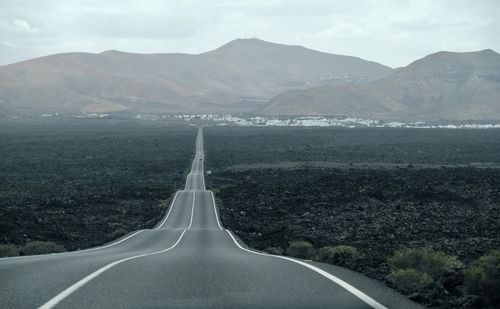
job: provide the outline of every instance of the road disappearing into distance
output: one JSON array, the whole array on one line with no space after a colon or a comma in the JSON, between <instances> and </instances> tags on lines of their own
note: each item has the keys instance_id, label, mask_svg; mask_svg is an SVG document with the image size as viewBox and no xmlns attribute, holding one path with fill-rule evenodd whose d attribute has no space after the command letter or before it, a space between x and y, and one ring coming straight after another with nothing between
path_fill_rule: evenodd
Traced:
<instances>
[{"instance_id":1,"label":"road disappearing into distance","mask_svg":"<svg viewBox=\"0 0 500 309\"><path fill-rule=\"evenodd\" d=\"M56 254L7 258L0 259L0 303L2 308L225 308L407 308L418 306L379 283L358 274L328 265L310 262L283 256L274 256L247 248L231 231L224 229L219 220L213 193L205 189L204 168L203 131L200 127L196 141L196 153L183 190L177 192L165 216L154 229L135 231L109 244L85 250Z\"/></svg>"}]
</instances>

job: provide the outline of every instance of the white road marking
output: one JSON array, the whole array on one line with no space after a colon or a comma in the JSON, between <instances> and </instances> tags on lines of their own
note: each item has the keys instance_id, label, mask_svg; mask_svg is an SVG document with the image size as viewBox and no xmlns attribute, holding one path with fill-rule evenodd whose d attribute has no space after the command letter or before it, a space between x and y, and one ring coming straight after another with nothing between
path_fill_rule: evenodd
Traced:
<instances>
[{"instance_id":1,"label":"white road marking","mask_svg":"<svg viewBox=\"0 0 500 309\"><path fill-rule=\"evenodd\" d=\"M226 229L226 231L232 239L237 246L240 249L253 254L271 257L287 260L300 265L308 268L316 272L330 280L345 289L358 298L373 308L380 309L387 309L387 308L356 288L346 282L335 276L319 268L301 261L293 259L288 257L263 253L247 249L241 246L229 230Z\"/></svg>"},{"instance_id":2,"label":"white road marking","mask_svg":"<svg viewBox=\"0 0 500 309\"><path fill-rule=\"evenodd\" d=\"M124 258L108 264L104 266L96 271L90 274L74 284L69 287L57 295L41 306L39 309L47 309L52 308L83 286L103 273L117 265L127 261L143 257L164 253L176 247L179 243L187 230L191 229L193 221L194 215L194 210L196 199L196 176L195 174L193 193L193 198L191 210L190 221L188 228L184 229L182 233L176 242L170 247L159 251L137 255L130 257ZM175 203L179 191L177 191L173 201L167 214L160 225L155 229L157 230L161 228L166 221L169 216L172 209ZM187 175L189 176L193 176L192 172ZM136 234L134 234L129 237L131 237ZM195 156L195 161L197 158ZM124 241L124 239L120 241ZM186 185L187 188L187 182Z\"/></svg>"},{"instance_id":3,"label":"white road marking","mask_svg":"<svg viewBox=\"0 0 500 309\"><path fill-rule=\"evenodd\" d=\"M161 228L164 225L170 214L177 198L177 196L180 191L177 191L171 204L169 208L169 210L167 214L164 219L163 219L161 223L156 229L157 230Z\"/></svg>"},{"instance_id":4,"label":"white road marking","mask_svg":"<svg viewBox=\"0 0 500 309\"><path fill-rule=\"evenodd\" d=\"M20 259L35 258L39 258L49 256L61 256L73 254L78 253L84 253L104 249L121 243L145 231L146 230L139 230L128 236L124 238L114 242L102 246L81 250L66 252L58 253L54 253L34 255L22 256L10 257L6 257L0 258L0 261L9 260ZM156 230L160 229L164 225L170 214L175 203L179 191L177 191L171 204L167 214L165 218L164 218L159 226L154 229ZM189 175L191 178L193 174L191 171L187 176L185 190L187 190ZM199 152L196 153L194 164L198 156ZM193 214L191 214L191 218L190 227L193 219ZM204 184L204 178L203 181Z\"/></svg>"},{"instance_id":5,"label":"white road marking","mask_svg":"<svg viewBox=\"0 0 500 309\"><path fill-rule=\"evenodd\" d=\"M0 261L7 260L19 259L34 258L39 258L49 256L60 256L73 254L78 253L84 253L103 249L108 248L121 243L147 230L139 230L128 236L124 238L114 242L102 246L81 250L67 252L55 253L44 254L34 255L21 256L11 257L6 257L0 258ZM161 224L154 230L160 229L164 224L168 218L173 207L175 203L177 196L180 191L177 191L172 202L168 212L166 216L163 220Z\"/></svg>"},{"instance_id":6,"label":"white road marking","mask_svg":"<svg viewBox=\"0 0 500 309\"><path fill-rule=\"evenodd\" d=\"M133 259L160 254L168 251L174 248L178 245L187 230L185 228L182 233L178 239L171 247L155 252L142 254L126 258L110 263L87 276L69 287L57 295L41 306L40 305L39 309L48 309L52 308L86 284L97 277L101 274L115 266L122 263Z\"/></svg>"},{"instance_id":7,"label":"white road marking","mask_svg":"<svg viewBox=\"0 0 500 309\"><path fill-rule=\"evenodd\" d=\"M190 221L189 225L187 229L191 229L192 224L193 222L194 210L195 202L196 192L197 191L193 190L193 199L191 211Z\"/></svg>"},{"instance_id":8,"label":"white road marking","mask_svg":"<svg viewBox=\"0 0 500 309\"><path fill-rule=\"evenodd\" d=\"M203 190L206 190L206 188L204 176L204 155L203 146L203 142L200 142L201 145L200 146L202 149L201 154L202 158L201 165L201 172L203 184ZM200 129L200 132L202 132L202 129Z\"/></svg>"},{"instance_id":9,"label":"white road marking","mask_svg":"<svg viewBox=\"0 0 500 309\"><path fill-rule=\"evenodd\" d=\"M204 168L204 161L202 161L202 165L201 169L202 173L201 171L202 181L203 185L202 190L206 190L206 188L204 176L205 175Z\"/></svg>"},{"instance_id":10,"label":"white road marking","mask_svg":"<svg viewBox=\"0 0 500 309\"><path fill-rule=\"evenodd\" d=\"M193 184L193 188L191 189L196 190L197 184L197 173L195 172L192 177L193 178L194 176Z\"/></svg>"},{"instance_id":11,"label":"white road marking","mask_svg":"<svg viewBox=\"0 0 500 309\"><path fill-rule=\"evenodd\" d=\"M110 263L93 272L69 287L38 308L43 309L52 308L68 297L89 282L108 270L120 264L131 260L163 253L167 252L175 248L180 242L187 230L192 227L196 197L196 190L198 172L194 173L190 172L187 176L195 177L194 181L193 196L191 211L190 222L188 228L183 230L176 242L171 246L165 249L159 251L141 254L121 259ZM301 261L287 257L268 254L255 251L242 247L229 230L225 230L239 249L253 254L277 258L289 261L300 265L314 271L335 283L345 289L370 306L377 309L387 309L385 307L367 295L346 282L319 268ZM140 230L129 236L108 245L85 250L65 253L65 254L74 253L79 253L107 248L120 243L144 231ZM171 212L176 200L179 191L177 191L168 212L166 216L156 230L160 229L166 222ZM216 206L213 191L208 191L211 193L213 205L217 223L220 229L224 230L220 223ZM202 167L203 192L205 189L204 173ZM203 162L200 163L203 167ZM196 155L195 159L198 159Z\"/></svg>"},{"instance_id":12,"label":"white road marking","mask_svg":"<svg viewBox=\"0 0 500 309\"><path fill-rule=\"evenodd\" d=\"M80 253L84 253L103 249L116 245L125 241L147 230L139 230L128 236L124 238L106 245L101 246L82 250L73 251L57 253L42 254L34 255L21 256L11 257L6 257L0 258L0 261L16 259L37 258L39 258L49 256L60 256L73 254Z\"/></svg>"},{"instance_id":13,"label":"white road marking","mask_svg":"<svg viewBox=\"0 0 500 309\"><path fill-rule=\"evenodd\" d=\"M146 230L140 230L122 239L115 242L111 243L107 245L102 246L88 249L77 251L68 252L65 254L74 253L79 253L93 251L102 249L110 247L116 245L125 241L135 236L140 233L144 232ZM65 253L61 253L59 254L63 254Z\"/></svg>"},{"instance_id":14,"label":"white road marking","mask_svg":"<svg viewBox=\"0 0 500 309\"><path fill-rule=\"evenodd\" d=\"M184 190L188 190L188 186L191 174L191 172L187 175L186 180L186 182Z\"/></svg>"},{"instance_id":15,"label":"white road marking","mask_svg":"<svg viewBox=\"0 0 500 309\"><path fill-rule=\"evenodd\" d=\"M218 226L222 231L223 229L221 225L218 217L218 213L216 207L215 201L214 199L214 195L212 191L208 191L211 193L213 204L214 211L215 213L216 219Z\"/></svg>"}]
</instances>

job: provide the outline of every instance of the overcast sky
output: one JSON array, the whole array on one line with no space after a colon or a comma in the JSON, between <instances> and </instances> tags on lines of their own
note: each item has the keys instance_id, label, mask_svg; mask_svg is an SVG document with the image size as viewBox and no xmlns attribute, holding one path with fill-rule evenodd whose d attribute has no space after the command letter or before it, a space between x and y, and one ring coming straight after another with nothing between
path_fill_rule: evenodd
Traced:
<instances>
[{"instance_id":1,"label":"overcast sky","mask_svg":"<svg viewBox=\"0 0 500 309\"><path fill-rule=\"evenodd\" d=\"M343 1L329 0L179 0L175 1L167 0L152 1L142 0L0 0L0 65L7 64L31 58L55 53L75 51L96 52L112 49L138 53L172 52L198 53L214 49L235 38L254 37L278 43L300 45L325 52L357 56L394 67L403 66L426 55L440 50L459 51L470 51L490 48L500 52L500 0L359 0Z\"/></svg>"}]
</instances>

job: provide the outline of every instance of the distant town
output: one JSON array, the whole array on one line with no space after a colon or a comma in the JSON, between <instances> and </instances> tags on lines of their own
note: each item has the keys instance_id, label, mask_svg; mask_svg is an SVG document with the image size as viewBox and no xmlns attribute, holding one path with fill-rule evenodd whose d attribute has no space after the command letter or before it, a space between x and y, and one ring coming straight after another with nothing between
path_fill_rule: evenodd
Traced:
<instances>
[{"instance_id":1,"label":"distant town","mask_svg":"<svg viewBox=\"0 0 500 309\"><path fill-rule=\"evenodd\" d=\"M58 113L51 114L42 114L38 116L42 118L69 117L83 119L122 118L128 118L152 121L171 121L192 123L200 121L209 124L222 126L227 125L252 127L257 126L298 127L335 127L356 128L360 127L371 128L416 128L429 129L433 128L452 129L496 129L500 128L500 123L483 121L448 121L448 120L429 122L419 121L413 122L391 121L387 121L347 117L309 116L245 116L223 115L199 114L181 114L177 115L167 114L132 114L124 116L123 114L97 113L85 113L74 115L62 115Z\"/></svg>"}]
</instances>

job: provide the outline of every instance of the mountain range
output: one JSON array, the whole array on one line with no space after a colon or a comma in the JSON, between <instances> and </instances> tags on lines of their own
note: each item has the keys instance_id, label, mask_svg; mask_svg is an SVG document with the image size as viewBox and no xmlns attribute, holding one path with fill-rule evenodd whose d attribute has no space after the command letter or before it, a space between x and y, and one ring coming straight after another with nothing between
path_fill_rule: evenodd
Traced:
<instances>
[{"instance_id":1,"label":"mountain range","mask_svg":"<svg viewBox=\"0 0 500 309\"><path fill-rule=\"evenodd\" d=\"M215 50L197 55L183 54L135 54L116 51L107 51L99 54L85 53L67 53L48 56L0 67L0 105L15 113L68 112L104 112L125 110L135 112L230 112L255 111L281 92L292 89L313 87L320 85L332 85L349 82L361 83L376 80L392 73L392 68L353 57L323 53L301 47L275 44L256 39L237 39Z\"/></svg>"},{"instance_id":2,"label":"mountain range","mask_svg":"<svg viewBox=\"0 0 500 309\"><path fill-rule=\"evenodd\" d=\"M275 97L263 111L264 114L331 114L379 119L383 118L426 120L451 119L460 120L469 120L500 119L500 55L492 50L485 50L477 52L456 53L448 52L439 52L420 59L386 77L372 83L361 85L352 84L333 86L327 85L301 90L289 90Z\"/></svg>"},{"instance_id":3,"label":"mountain range","mask_svg":"<svg viewBox=\"0 0 500 309\"><path fill-rule=\"evenodd\" d=\"M302 47L271 43L257 39L236 39L215 50L199 54L137 54L114 51L99 53L64 53L29 60L0 67L0 115L36 115L44 113L116 112L123 111L134 113L235 113L248 112L271 115L327 115L424 120L433 119L500 119L500 55L491 50L462 53L439 52L420 59L405 67L395 70L381 64L354 57L324 53Z\"/></svg>"}]
</instances>

